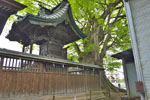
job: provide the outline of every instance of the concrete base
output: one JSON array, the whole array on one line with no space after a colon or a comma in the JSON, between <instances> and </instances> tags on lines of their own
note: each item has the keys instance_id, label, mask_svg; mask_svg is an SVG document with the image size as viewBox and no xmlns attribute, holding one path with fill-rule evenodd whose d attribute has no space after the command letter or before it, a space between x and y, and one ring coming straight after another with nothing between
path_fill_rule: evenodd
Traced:
<instances>
[{"instance_id":1,"label":"concrete base","mask_svg":"<svg viewBox=\"0 0 150 100\"><path fill-rule=\"evenodd\" d=\"M104 93L103 95L102 91L95 91L89 92L91 91L87 92L77 93L71 94L67 94L53 95L38 96L34 97L22 97L8 98L0 98L0 100L103 100L104 97L105 99Z\"/></svg>"}]
</instances>

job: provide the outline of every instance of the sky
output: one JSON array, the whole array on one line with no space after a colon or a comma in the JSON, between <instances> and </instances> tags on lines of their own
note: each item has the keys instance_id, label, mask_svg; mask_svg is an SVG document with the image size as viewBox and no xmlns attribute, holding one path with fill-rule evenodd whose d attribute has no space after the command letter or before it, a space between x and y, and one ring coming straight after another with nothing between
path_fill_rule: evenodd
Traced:
<instances>
[{"instance_id":1,"label":"sky","mask_svg":"<svg viewBox=\"0 0 150 100\"><path fill-rule=\"evenodd\" d=\"M12 22L8 21L7 22L3 30L1 35L0 36L0 48L12 50L22 52L22 48L23 46L17 42L8 40L6 37L8 35L10 28L11 30ZM34 47L33 54L34 54L38 55L39 53L38 49L39 51L39 47L36 45L34 45Z\"/></svg>"},{"instance_id":2,"label":"sky","mask_svg":"<svg viewBox=\"0 0 150 100\"><path fill-rule=\"evenodd\" d=\"M5 26L1 35L0 36L0 48L3 48L11 50L20 51L21 52L22 51L22 47L19 43L15 42L13 42L9 41L6 37L8 33L11 28L12 22L8 21L7 22Z\"/></svg>"}]
</instances>

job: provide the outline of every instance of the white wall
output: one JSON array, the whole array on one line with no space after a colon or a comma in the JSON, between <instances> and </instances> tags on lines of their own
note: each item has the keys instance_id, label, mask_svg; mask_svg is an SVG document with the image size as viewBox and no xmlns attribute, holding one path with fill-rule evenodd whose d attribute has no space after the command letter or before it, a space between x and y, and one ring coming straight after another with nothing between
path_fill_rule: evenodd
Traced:
<instances>
[{"instance_id":1,"label":"white wall","mask_svg":"<svg viewBox=\"0 0 150 100\"><path fill-rule=\"evenodd\" d=\"M146 93L148 100L150 100L150 0L129 0L130 5L131 9L131 11L133 19L134 29L135 27L135 33L137 41L137 47L139 51L140 59L141 64L143 72L144 80L145 85Z\"/></svg>"}]
</instances>

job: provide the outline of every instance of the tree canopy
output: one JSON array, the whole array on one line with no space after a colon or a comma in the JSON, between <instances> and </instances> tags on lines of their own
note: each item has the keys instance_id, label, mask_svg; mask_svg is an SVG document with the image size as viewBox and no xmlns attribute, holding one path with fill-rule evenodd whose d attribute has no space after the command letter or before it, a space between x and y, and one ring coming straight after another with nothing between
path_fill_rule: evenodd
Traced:
<instances>
[{"instance_id":1,"label":"tree canopy","mask_svg":"<svg viewBox=\"0 0 150 100\"><path fill-rule=\"evenodd\" d=\"M105 67L108 71L112 71L121 66L121 63L119 62L114 58L110 57L111 54L116 53L120 51L125 50L131 47L128 28L127 22L125 14L125 10L124 5L122 0L71 0L67 0L69 1L71 5L74 18L77 24L86 35L87 33L87 38L83 39L85 40L80 40L76 42L72 43L66 46L69 46L68 51L69 49L68 55L69 53L68 58L75 61L79 61L83 62L96 64ZM18 12L17 15L21 15L23 16L28 13L36 14L40 10L40 6L38 5L41 5L49 9L51 9L61 2L61 0L15 0L27 6L27 8L23 10Z\"/></svg>"}]
</instances>

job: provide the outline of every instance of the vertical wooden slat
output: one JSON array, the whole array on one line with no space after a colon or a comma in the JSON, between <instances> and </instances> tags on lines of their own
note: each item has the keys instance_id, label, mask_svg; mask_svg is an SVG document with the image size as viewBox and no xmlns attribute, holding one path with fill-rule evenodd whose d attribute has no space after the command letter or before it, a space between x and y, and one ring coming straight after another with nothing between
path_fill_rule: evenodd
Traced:
<instances>
[{"instance_id":1,"label":"vertical wooden slat","mask_svg":"<svg viewBox=\"0 0 150 100\"><path fill-rule=\"evenodd\" d=\"M41 63L39 64L40 68L40 72L43 72L43 64Z\"/></svg>"},{"instance_id":2,"label":"vertical wooden slat","mask_svg":"<svg viewBox=\"0 0 150 100\"><path fill-rule=\"evenodd\" d=\"M15 64L15 71L17 69L18 59L14 60L16 61Z\"/></svg>"},{"instance_id":3,"label":"vertical wooden slat","mask_svg":"<svg viewBox=\"0 0 150 100\"><path fill-rule=\"evenodd\" d=\"M9 68L7 69L11 70L12 69L11 66L11 58L9 58L8 66Z\"/></svg>"},{"instance_id":4,"label":"vertical wooden slat","mask_svg":"<svg viewBox=\"0 0 150 100\"><path fill-rule=\"evenodd\" d=\"M27 89L28 79L28 75L26 75L27 73L25 71L24 76L24 94L26 97L27 93Z\"/></svg>"},{"instance_id":5,"label":"vertical wooden slat","mask_svg":"<svg viewBox=\"0 0 150 100\"><path fill-rule=\"evenodd\" d=\"M52 82L53 80L52 85L52 89L53 93L52 91L53 95L55 95L56 87L55 80L57 79L53 76L55 75L52 75Z\"/></svg>"},{"instance_id":6,"label":"vertical wooden slat","mask_svg":"<svg viewBox=\"0 0 150 100\"><path fill-rule=\"evenodd\" d=\"M29 72L27 72L27 76L26 81L27 79L26 86L26 94L27 96L30 95L30 88L31 90L30 85L30 77L31 77ZM29 63L30 63L30 62L29 61Z\"/></svg>"},{"instance_id":7,"label":"vertical wooden slat","mask_svg":"<svg viewBox=\"0 0 150 100\"><path fill-rule=\"evenodd\" d=\"M40 83L39 77L39 73L36 73L36 77L37 79L36 84L37 82L36 90L36 94L39 95L39 81Z\"/></svg>"},{"instance_id":8,"label":"vertical wooden slat","mask_svg":"<svg viewBox=\"0 0 150 100\"><path fill-rule=\"evenodd\" d=\"M20 74L21 78L21 83L20 81L21 86L20 95L22 96L24 93L25 81L25 73L24 72L20 72L21 76Z\"/></svg>"},{"instance_id":9,"label":"vertical wooden slat","mask_svg":"<svg viewBox=\"0 0 150 100\"><path fill-rule=\"evenodd\" d=\"M22 72L22 77L23 83L22 92L25 97L26 93L25 95L26 92L26 76L27 78L26 72Z\"/></svg>"},{"instance_id":10,"label":"vertical wooden slat","mask_svg":"<svg viewBox=\"0 0 150 100\"><path fill-rule=\"evenodd\" d=\"M36 91L36 72L31 73L33 74L33 78L32 81L33 79L32 83L33 87L32 91L32 95L35 95Z\"/></svg>"},{"instance_id":11,"label":"vertical wooden slat","mask_svg":"<svg viewBox=\"0 0 150 100\"><path fill-rule=\"evenodd\" d=\"M13 71L14 69L14 59L12 59L12 65L11 63L12 69Z\"/></svg>"},{"instance_id":12,"label":"vertical wooden slat","mask_svg":"<svg viewBox=\"0 0 150 100\"><path fill-rule=\"evenodd\" d=\"M12 96L15 96L15 90L16 80L15 82L16 78L15 75L17 74L14 72L12 72L12 76L11 87L11 92Z\"/></svg>"},{"instance_id":13,"label":"vertical wooden slat","mask_svg":"<svg viewBox=\"0 0 150 100\"><path fill-rule=\"evenodd\" d=\"M2 87L2 97L5 97L6 91L6 83L7 77L7 73L3 73L2 78L3 76L2 82L3 80Z\"/></svg>"},{"instance_id":14,"label":"vertical wooden slat","mask_svg":"<svg viewBox=\"0 0 150 100\"><path fill-rule=\"evenodd\" d=\"M0 72L2 70L4 61L4 57L1 57L0 68Z\"/></svg>"},{"instance_id":15,"label":"vertical wooden slat","mask_svg":"<svg viewBox=\"0 0 150 100\"><path fill-rule=\"evenodd\" d=\"M46 80L45 84L46 82L45 87L45 91L46 95L48 95L48 91L49 85L48 86L49 82L48 74L47 72L45 78L46 76Z\"/></svg>"},{"instance_id":16,"label":"vertical wooden slat","mask_svg":"<svg viewBox=\"0 0 150 100\"><path fill-rule=\"evenodd\" d=\"M46 77L46 73L43 73L43 90L42 90L44 95L46 95L46 81L47 83Z\"/></svg>"},{"instance_id":17,"label":"vertical wooden slat","mask_svg":"<svg viewBox=\"0 0 150 100\"><path fill-rule=\"evenodd\" d=\"M10 79L11 81L10 77L11 79L10 72L8 72L7 75L6 80L7 78L6 82L5 86L6 86L5 88L6 90L5 94L8 98L10 95Z\"/></svg>"},{"instance_id":18,"label":"vertical wooden slat","mask_svg":"<svg viewBox=\"0 0 150 100\"><path fill-rule=\"evenodd\" d=\"M87 72L85 74L81 75L73 74L69 74L68 72L65 74L60 71L60 67L59 65L59 69L57 65L57 69L60 72L55 73L43 72L25 72L19 71L12 72L10 71L0 72L0 94L3 94L3 96L12 96L10 95L14 94L14 96L19 96L27 94L27 96L30 95L35 95L39 94L43 95L51 94L70 93L76 93L89 90L98 90L100 86L100 75L92 75ZM14 64L11 65L15 65L14 60L13 62ZM47 65L48 68L51 65ZM66 65L67 69L68 71L68 67ZM31 64L31 61L30 62Z\"/></svg>"},{"instance_id":19,"label":"vertical wooden slat","mask_svg":"<svg viewBox=\"0 0 150 100\"><path fill-rule=\"evenodd\" d=\"M49 89L48 94L52 94L51 91L52 93L51 88L52 80L51 82L52 77L51 79L51 74L50 73L48 74L49 80L49 86L48 91Z\"/></svg>"},{"instance_id":20,"label":"vertical wooden slat","mask_svg":"<svg viewBox=\"0 0 150 100\"><path fill-rule=\"evenodd\" d=\"M17 79L16 83L16 87L15 96L18 96L20 86L19 83L20 85L20 80L19 75L20 77L19 72L19 70L16 75L16 79Z\"/></svg>"},{"instance_id":21,"label":"vertical wooden slat","mask_svg":"<svg viewBox=\"0 0 150 100\"><path fill-rule=\"evenodd\" d=\"M0 98L2 95L2 91L3 79L3 73L0 68Z\"/></svg>"},{"instance_id":22,"label":"vertical wooden slat","mask_svg":"<svg viewBox=\"0 0 150 100\"><path fill-rule=\"evenodd\" d=\"M34 82L33 80L34 83L33 85L34 87L33 91L34 89L33 94L34 95L36 95L37 85L37 81L36 72L32 73L34 74Z\"/></svg>"},{"instance_id":23,"label":"vertical wooden slat","mask_svg":"<svg viewBox=\"0 0 150 100\"><path fill-rule=\"evenodd\" d=\"M4 58L5 62L4 69L6 69L7 65L7 58Z\"/></svg>"},{"instance_id":24,"label":"vertical wooden slat","mask_svg":"<svg viewBox=\"0 0 150 100\"><path fill-rule=\"evenodd\" d=\"M69 86L68 79L69 81L68 77L69 79L68 74L69 74L68 70L68 66L66 66L66 71L67 69L66 74L66 93L70 92L69 91Z\"/></svg>"},{"instance_id":25,"label":"vertical wooden slat","mask_svg":"<svg viewBox=\"0 0 150 100\"><path fill-rule=\"evenodd\" d=\"M30 91L30 95L34 94L33 93L33 87L34 89L33 82L34 77L33 73L30 73L30 89L31 87Z\"/></svg>"}]
</instances>

